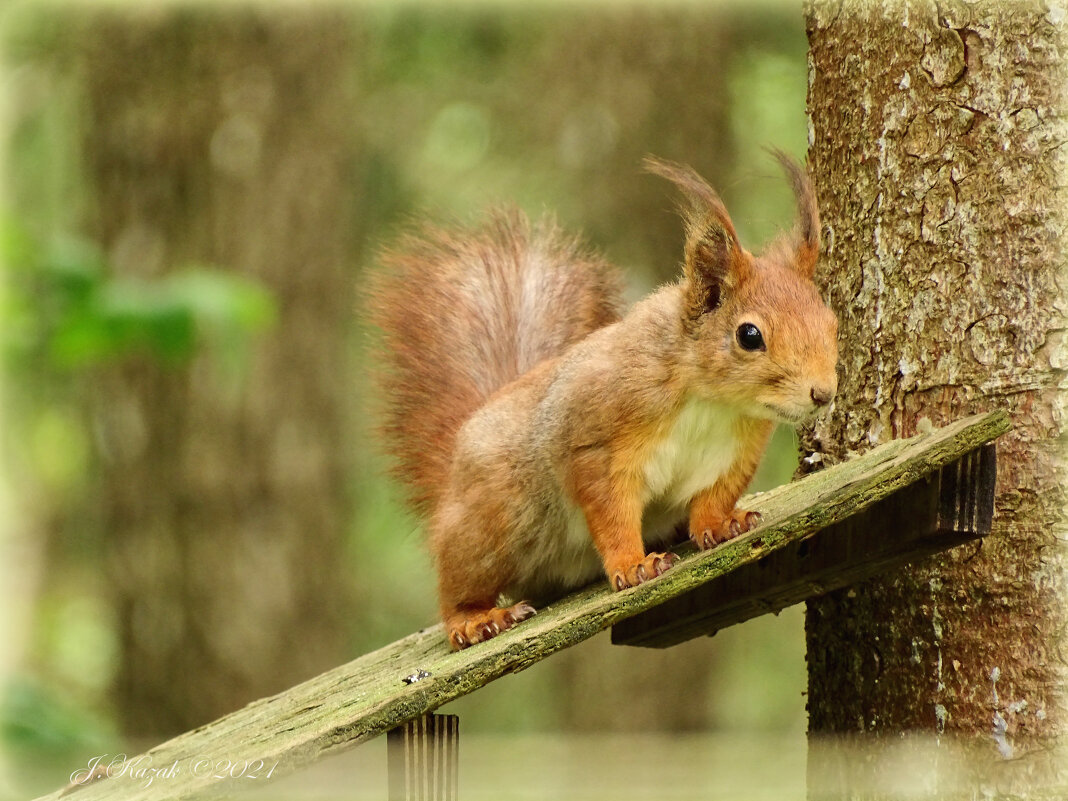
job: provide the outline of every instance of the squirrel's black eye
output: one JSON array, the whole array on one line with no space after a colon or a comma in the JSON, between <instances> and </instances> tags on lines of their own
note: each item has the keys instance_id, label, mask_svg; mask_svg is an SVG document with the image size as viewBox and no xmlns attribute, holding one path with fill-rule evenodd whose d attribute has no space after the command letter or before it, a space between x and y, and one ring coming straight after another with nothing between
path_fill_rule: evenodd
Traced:
<instances>
[{"instance_id":1,"label":"squirrel's black eye","mask_svg":"<svg viewBox=\"0 0 1068 801\"><path fill-rule=\"evenodd\" d=\"M736 334L737 340L740 346L745 350L749 351L764 350L765 346L763 337L759 329L754 325L750 323L744 323L738 327Z\"/></svg>"}]
</instances>

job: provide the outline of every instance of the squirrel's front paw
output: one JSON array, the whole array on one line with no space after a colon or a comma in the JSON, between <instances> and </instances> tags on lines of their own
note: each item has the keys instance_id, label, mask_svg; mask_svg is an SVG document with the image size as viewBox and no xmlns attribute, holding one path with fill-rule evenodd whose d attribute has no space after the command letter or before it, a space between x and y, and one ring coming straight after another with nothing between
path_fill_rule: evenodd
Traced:
<instances>
[{"instance_id":1,"label":"squirrel's front paw","mask_svg":"<svg viewBox=\"0 0 1068 801\"><path fill-rule=\"evenodd\" d=\"M758 512L735 509L726 516L718 520L708 521L704 524L699 524L691 528L690 537L700 550L707 550L718 544L747 532L758 526L762 520L762 515Z\"/></svg>"},{"instance_id":2,"label":"squirrel's front paw","mask_svg":"<svg viewBox=\"0 0 1068 801\"><path fill-rule=\"evenodd\" d=\"M648 555L641 561L634 565L614 571L611 576L611 583L613 588L618 591L634 586L661 575L673 566L677 560L677 556L673 553L652 553Z\"/></svg>"}]
</instances>

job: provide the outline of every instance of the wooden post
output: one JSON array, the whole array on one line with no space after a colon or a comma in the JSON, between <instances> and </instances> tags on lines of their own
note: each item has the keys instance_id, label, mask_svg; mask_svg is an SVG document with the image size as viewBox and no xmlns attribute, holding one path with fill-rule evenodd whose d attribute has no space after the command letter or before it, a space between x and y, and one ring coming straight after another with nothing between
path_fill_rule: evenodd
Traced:
<instances>
[{"instance_id":1,"label":"wooden post","mask_svg":"<svg viewBox=\"0 0 1068 801\"><path fill-rule=\"evenodd\" d=\"M389 731L387 735L388 770L388 801L456 801L458 789L458 715L426 714Z\"/></svg>"},{"instance_id":2,"label":"wooden post","mask_svg":"<svg viewBox=\"0 0 1068 801\"><path fill-rule=\"evenodd\" d=\"M976 449L868 508L823 530L817 538L805 538L697 587L687 593L612 626L613 644L664 648L768 612L775 612L814 596L844 587L899 565L984 536L991 530L997 457L994 444Z\"/></svg>"}]
</instances>

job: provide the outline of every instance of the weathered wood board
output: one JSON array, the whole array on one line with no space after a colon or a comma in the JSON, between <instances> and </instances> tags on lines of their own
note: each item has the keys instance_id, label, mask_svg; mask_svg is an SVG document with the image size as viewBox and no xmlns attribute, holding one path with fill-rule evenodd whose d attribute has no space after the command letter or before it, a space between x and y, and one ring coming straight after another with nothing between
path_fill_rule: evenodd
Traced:
<instances>
[{"instance_id":1,"label":"weathered wood board","mask_svg":"<svg viewBox=\"0 0 1068 801\"><path fill-rule=\"evenodd\" d=\"M273 777L291 773L331 753L362 743L509 673L518 672L556 652L587 639L613 625L679 597L704 584L808 538L818 541L818 533L864 510L1007 432L1010 420L1001 412L964 419L913 439L889 442L863 455L746 501L765 516L760 528L708 552L687 554L675 568L652 582L615 594L604 583L581 590L540 611L538 616L487 642L460 652L449 652L440 626L427 628L272 697L262 699L218 720L162 744L141 755L141 769L177 767L177 774L147 783L127 775L117 775L54 793L46 798L72 797L76 801L186 799L228 794L262 783L236 778L218 778L216 771L194 770L195 761L216 758L273 767ZM409 685L403 679L422 670L431 675Z\"/></svg>"},{"instance_id":2,"label":"weathered wood board","mask_svg":"<svg viewBox=\"0 0 1068 801\"><path fill-rule=\"evenodd\" d=\"M717 630L769 612L777 612L796 603L889 571L900 565L980 538L990 532L996 471L996 447L990 443L968 453L854 515L820 530L817 536L803 538L711 580L678 597L612 626L613 644L664 648L698 636L714 634Z\"/></svg>"}]
</instances>

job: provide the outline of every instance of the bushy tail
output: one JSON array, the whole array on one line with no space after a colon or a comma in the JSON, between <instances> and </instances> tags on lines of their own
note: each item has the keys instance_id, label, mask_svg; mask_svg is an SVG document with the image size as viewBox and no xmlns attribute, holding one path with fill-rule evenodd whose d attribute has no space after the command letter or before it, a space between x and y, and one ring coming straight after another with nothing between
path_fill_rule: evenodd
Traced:
<instances>
[{"instance_id":1,"label":"bushy tail","mask_svg":"<svg viewBox=\"0 0 1068 801\"><path fill-rule=\"evenodd\" d=\"M478 230L466 231L426 227L404 238L382 257L384 269L371 284L371 318L383 332L382 355L385 371L380 385L387 403L385 430L389 448L397 459L397 471L418 511L428 514L444 488L457 429L496 391L547 358L554 357L593 331L618 319L621 303L620 282L614 268L559 231L552 221L544 220L533 226L519 211L496 213Z\"/></svg>"}]
</instances>

